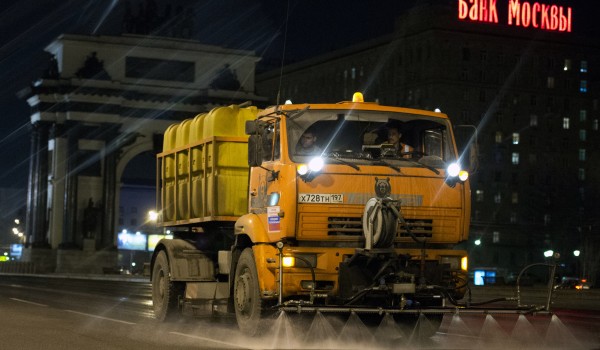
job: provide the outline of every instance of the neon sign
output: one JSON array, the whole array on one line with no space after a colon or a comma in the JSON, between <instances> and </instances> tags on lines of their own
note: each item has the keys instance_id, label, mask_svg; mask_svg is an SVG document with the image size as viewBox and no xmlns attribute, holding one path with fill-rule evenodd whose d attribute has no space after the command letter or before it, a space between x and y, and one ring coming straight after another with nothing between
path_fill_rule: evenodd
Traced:
<instances>
[{"instance_id":1,"label":"neon sign","mask_svg":"<svg viewBox=\"0 0 600 350\"><path fill-rule=\"evenodd\" d=\"M555 5L544 4L537 2L532 2L516 0L508 0L506 23L512 26L531 27L543 30L565 32L571 32L572 28L572 8ZM499 23L497 5L497 0L458 0L458 19L465 20L492 23Z\"/></svg>"}]
</instances>

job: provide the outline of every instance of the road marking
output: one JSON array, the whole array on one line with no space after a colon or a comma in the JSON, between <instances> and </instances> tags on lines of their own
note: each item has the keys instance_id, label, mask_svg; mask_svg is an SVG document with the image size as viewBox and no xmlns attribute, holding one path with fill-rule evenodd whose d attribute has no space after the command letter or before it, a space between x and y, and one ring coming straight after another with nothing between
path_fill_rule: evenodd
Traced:
<instances>
[{"instance_id":1,"label":"road marking","mask_svg":"<svg viewBox=\"0 0 600 350\"><path fill-rule=\"evenodd\" d=\"M39 306L43 307L47 307L48 305L38 303L29 301L16 298L9 298L12 300L25 303Z\"/></svg>"},{"instance_id":2,"label":"road marking","mask_svg":"<svg viewBox=\"0 0 600 350\"><path fill-rule=\"evenodd\" d=\"M134 325L137 323L134 323L126 321L110 318L105 317L92 314L84 313L72 310L64 310L64 311L77 314L91 317L101 319L115 322L132 325Z\"/></svg>"},{"instance_id":3,"label":"road marking","mask_svg":"<svg viewBox=\"0 0 600 350\"><path fill-rule=\"evenodd\" d=\"M179 335L183 336L200 340L203 340L216 343L239 348L244 349L252 349L252 348L240 346L240 345L235 344L212 339L210 338L202 337L188 334L177 332L173 332L172 330L171 334Z\"/></svg>"}]
</instances>

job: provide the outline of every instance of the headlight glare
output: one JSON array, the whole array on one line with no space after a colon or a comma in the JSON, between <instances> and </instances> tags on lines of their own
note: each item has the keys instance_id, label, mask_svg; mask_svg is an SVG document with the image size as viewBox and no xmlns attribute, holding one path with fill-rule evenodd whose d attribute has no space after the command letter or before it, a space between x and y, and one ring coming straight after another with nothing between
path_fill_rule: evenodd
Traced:
<instances>
[{"instance_id":1,"label":"headlight glare","mask_svg":"<svg viewBox=\"0 0 600 350\"><path fill-rule=\"evenodd\" d=\"M459 179L464 182L465 181L467 180L469 175L467 171L463 170L461 170L458 175Z\"/></svg>"},{"instance_id":2,"label":"headlight glare","mask_svg":"<svg viewBox=\"0 0 600 350\"><path fill-rule=\"evenodd\" d=\"M455 177L459 175L460 170L460 166L456 163L453 163L449 165L447 169L447 172L450 177Z\"/></svg>"},{"instance_id":3,"label":"headlight glare","mask_svg":"<svg viewBox=\"0 0 600 350\"><path fill-rule=\"evenodd\" d=\"M323 169L324 163L324 162L323 158L319 157L314 157L316 158L311 159L308 165L309 170L313 172L317 172Z\"/></svg>"}]
</instances>

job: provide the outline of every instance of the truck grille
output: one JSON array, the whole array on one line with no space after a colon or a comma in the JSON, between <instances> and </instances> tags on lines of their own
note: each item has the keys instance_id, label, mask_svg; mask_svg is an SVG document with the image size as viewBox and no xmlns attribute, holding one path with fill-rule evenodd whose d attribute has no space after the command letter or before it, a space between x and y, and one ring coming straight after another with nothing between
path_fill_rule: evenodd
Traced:
<instances>
[{"instance_id":1,"label":"truck grille","mask_svg":"<svg viewBox=\"0 0 600 350\"><path fill-rule=\"evenodd\" d=\"M360 217L328 217L328 222L327 229L328 235L339 235L362 236L362 221Z\"/></svg>"},{"instance_id":2,"label":"truck grille","mask_svg":"<svg viewBox=\"0 0 600 350\"><path fill-rule=\"evenodd\" d=\"M415 236L420 237L432 237L433 225L433 220L429 219L405 219L406 225L400 224L398 228L398 232L400 237L409 237L408 230L407 232L407 227Z\"/></svg>"},{"instance_id":3,"label":"truck grille","mask_svg":"<svg viewBox=\"0 0 600 350\"><path fill-rule=\"evenodd\" d=\"M362 218L358 217L328 217L327 231L329 236L336 235L362 236ZM432 237L433 225L433 220L429 219L405 219L406 225L400 224L398 228L398 237L409 237L407 228L418 237Z\"/></svg>"}]
</instances>

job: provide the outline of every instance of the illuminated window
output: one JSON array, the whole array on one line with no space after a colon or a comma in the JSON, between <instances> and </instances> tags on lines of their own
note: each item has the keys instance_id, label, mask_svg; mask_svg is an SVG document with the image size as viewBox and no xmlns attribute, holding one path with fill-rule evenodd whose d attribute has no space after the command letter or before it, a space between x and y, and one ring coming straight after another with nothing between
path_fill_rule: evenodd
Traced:
<instances>
[{"instance_id":1,"label":"illuminated window","mask_svg":"<svg viewBox=\"0 0 600 350\"><path fill-rule=\"evenodd\" d=\"M585 92L583 93L587 92L587 81L585 80L581 80L580 83L580 89L579 87L580 92Z\"/></svg>"},{"instance_id":2,"label":"illuminated window","mask_svg":"<svg viewBox=\"0 0 600 350\"><path fill-rule=\"evenodd\" d=\"M512 143L516 145L520 144L519 143L520 136L519 138L519 133L513 133L512 138Z\"/></svg>"},{"instance_id":3,"label":"illuminated window","mask_svg":"<svg viewBox=\"0 0 600 350\"><path fill-rule=\"evenodd\" d=\"M493 243L499 243L500 241L500 232L498 231L494 231L493 234Z\"/></svg>"},{"instance_id":4,"label":"illuminated window","mask_svg":"<svg viewBox=\"0 0 600 350\"><path fill-rule=\"evenodd\" d=\"M585 122L587 119L587 110L580 110L580 122Z\"/></svg>"},{"instance_id":5,"label":"illuminated window","mask_svg":"<svg viewBox=\"0 0 600 350\"><path fill-rule=\"evenodd\" d=\"M495 135L495 142L497 143L501 143L502 141L502 133L501 131L497 131Z\"/></svg>"},{"instance_id":6,"label":"illuminated window","mask_svg":"<svg viewBox=\"0 0 600 350\"><path fill-rule=\"evenodd\" d=\"M519 153L517 152L513 152L512 155L512 164L514 165L518 165L519 163Z\"/></svg>"},{"instance_id":7,"label":"illuminated window","mask_svg":"<svg viewBox=\"0 0 600 350\"><path fill-rule=\"evenodd\" d=\"M351 78L354 80L356 77L356 69L353 67L352 66L351 73Z\"/></svg>"},{"instance_id":8,"label":"illuminated window","mask_svg":"<svg viewBox=\"0 0 600 350\"><path fill-rule=\"evenodd\" d=\"M554 77L547 77L547 88L554 88L555 83L554 81Z\"/></svg>"},{"instance_id":9,"label":"illuminated window","mask_svg":"<svg viewBox=\"0 0 600 350\"><path fill-rule=\"evenodd\" d=\"M570 125L570 119L568 117L564 117L566 118L563 118L563 129L569 129Z\"/></svg>"},{"instance_id":10,"label":"illuminated window","mask_svg":"<svg viewBox=\"0 0 600 350\"><path fill-rule=\"evenodd\" d=\"M585 161L586 159L586 150L584 149L579 149L579 160L581 161Z\"/></svg>"},{"instance_id":11,"label":"illuminated window","mask_svg":"<svg viewBox=\"0 0 600 350\"><path fill-rule=\"evenodd\" d=\"M511 200L513 204L517 204L518 202L518 192L512 192L512 196Z\"/></svg>"},{"instance_id":12,"label":"illuminated window","mask_svg":"<svg viewBox=\"0 0 600 350\"><path fill-rule=\"evenodd\" d=\"M599 123L598 119L594 119L593 124L593 130L597 131L599 127Z\"/></svg>"},{"instance_id":13,"label":"illuminated window","mask_svg":"<svg viewBox=\"0 0 600 350\"><path fill-rule=\"evenodd\" d=\"M566 71L572 70L571 69L571 60L569 59L565 59L563 70Z\"/></svg>"},{"instance_id":14,"label":"illuminated window","mask_svg":"<svg viewBox=\"0 0 600 350\"><path fill-rule=\"evenodd\" d=\"M580 129L579 132L579 137L581 141L586 141L586 130L584 129Z\"/></svg>"},{"instance_id":15,"label":"illuminated window","mask_svg":"<svg viewBox=\"0 0 600 350\"><path fill-rule=\"evenodd\" d=\"M482 190L476 190L476 201L479 202L483 202L484 198L484 191Z\"/></svg>"},{"instance_id":16,"label":"illuminated window","mask_svg":"<svg viewBox=\"0 0 600 350\"><path fill-rule=\"evenodd\" d=\"M537 115L531 115L530 118L530 126L537 126L538 124L538 119Z\"/></svg>"},{"instance_id":17,"label":"illuminated window","mask_svg":"<svg viewBox=\"0 0 600 350\"><path fill-rule=\"evenodd\" d=\"M581 62L580 68L580 72L582 73L586 73L588 69L588 66L587 61L583 60Z\"/></svg>"},{"instance_id":18,"label":"illuminated window","mask_svg":"<svg viewBox=\"0 0 600 350\"><path fill-rule=\"evenodd\" d=\"M581 181L585 180L585 169L581 168L579 168L578 171L578 179Z\"/></svg>"},{"instance_id":19,"label":"illuminated window","mask_svg":"<svg viewBox=\"0 0 600 350\"><path fill-rule=\"evenodd\" d=\"M510 222L512 223L516 223L517 221L517 214L515 212L511 212L510 217Z\"/></svg>"}]
</instances>

